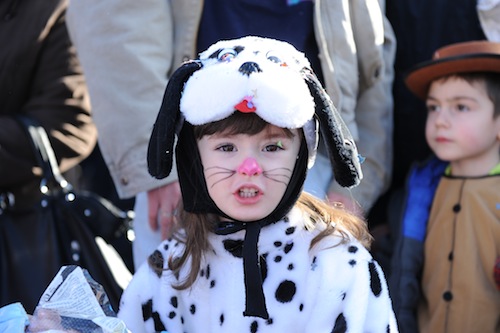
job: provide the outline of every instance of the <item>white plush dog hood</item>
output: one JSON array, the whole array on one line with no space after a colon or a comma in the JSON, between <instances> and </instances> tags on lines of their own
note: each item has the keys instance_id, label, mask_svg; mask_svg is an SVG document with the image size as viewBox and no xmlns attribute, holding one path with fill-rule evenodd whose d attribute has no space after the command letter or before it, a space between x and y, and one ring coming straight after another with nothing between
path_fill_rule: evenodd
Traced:
<instances>
[{"instance_id":1,"label":"white plush dog hood","mask_svg":"<svg viewBox=\"0 0 500 333\"><path fill-rule=\"evenodd\" d=\"M198 125L223 119L234 113L235 109L244 112L254 112L266 121L279 127L288 128L302 128L314 115L314 102L306 83L301 73L302 69L310 66L308 61L303 54L298 52L289 44L268 39L248 37L237 40L237 46L234 41L222 41L213 45L199 56L204 70L195 72L189 79L184 89L180 106L181 111L187 121L194 125Z\"/></svg>"},{"instance_id":2,"label":"white plush dog hood","mask_svg":"<svg viewBox=\"0 0 500 333\"><path fill-rule=\"evenodd\" d=\"M254 112L269 123L284 128L303 128L309 153L309 168L313 164L318 142L318 123L333 166L336 181L345 188L357 185L362 177L356 146L352 137L326 92L322 87L304 55L288 43L271 39L251 36L238 39L217 42L200 54L199 59L184 63L171 77L167 86L162 105L151 136L148 152L148 165L150 173L157 178L163 178L169 175L172 165L174 135L179 132L184 120L193 125L199 125L224 119L236 111L245 112Z\"/></svg>"}]
</instances>

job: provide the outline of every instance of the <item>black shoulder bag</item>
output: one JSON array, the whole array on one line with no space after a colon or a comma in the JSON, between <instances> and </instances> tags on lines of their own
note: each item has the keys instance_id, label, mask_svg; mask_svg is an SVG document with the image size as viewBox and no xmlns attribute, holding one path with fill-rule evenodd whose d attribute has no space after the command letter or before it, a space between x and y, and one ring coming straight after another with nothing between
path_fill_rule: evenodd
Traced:
<instances>
[{"instance_id":1,"label":"black shoulder bag","mask_svg":"<svg viewBox=\"0 0 500 333\"><path fill-rule=\"evenodd\" d=\"M32 140L32 145L39 165L43 171L39 192L32 195L37 199L34 205L18 205L15 196L10 193L0 193L0 306L14 302L21 302L28 313L33 313L41 295L63 265L77 265L87 269L92 277L103 286L114 310L118 310L119 300L123 290L117 283L102 253L95 240L96 235L106 240L110 239L133 219L133 213L123 211L104 198L90 192L76 192L62 175L46 132L33 119L22 116L17 118Z\"/></svg>"}]
</instances>

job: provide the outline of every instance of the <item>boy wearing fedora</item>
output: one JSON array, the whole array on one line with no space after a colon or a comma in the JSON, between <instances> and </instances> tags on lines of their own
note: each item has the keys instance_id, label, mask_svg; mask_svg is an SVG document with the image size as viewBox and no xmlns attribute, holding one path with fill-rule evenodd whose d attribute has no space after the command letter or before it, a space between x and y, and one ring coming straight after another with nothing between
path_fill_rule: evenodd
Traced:
<instances>
[{"instance_id":1,"label":"boy wearing fedora","mask_svg":"<svg viewBox=\"0 0 500 333\"><path fill-rule=\"evenodd\" d=\"M407 180L405 205L400 226L399 238L394 253L390 283L392 297L401 332L500 332L500 294L494 274L500 251L500 44L486 41L472 41L449 45L436 51L432 60L421 64L412 70L406 78L406 84L413 93L426 101L427 113L425 137L435 156L413 168Z\"/></svg>"}]
</instances>

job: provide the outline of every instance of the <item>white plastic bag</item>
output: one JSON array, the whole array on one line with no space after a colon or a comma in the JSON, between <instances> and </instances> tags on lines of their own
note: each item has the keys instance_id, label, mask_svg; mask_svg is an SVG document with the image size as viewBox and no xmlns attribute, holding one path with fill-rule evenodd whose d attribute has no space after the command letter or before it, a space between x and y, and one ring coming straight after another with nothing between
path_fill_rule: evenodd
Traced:
<instances>
[{"instance_id":1,"label":"white plastic bag","mask_svg":"<svg viewBox=\"0 0 500 333\"><path fill-rule=\"evenodd\" d=\"M87 271L77 266L63 266L42 295L26 330L27 333L130 333L123 322L117 318L102 287L90 277Z\"/></svg>"}]
</instances>

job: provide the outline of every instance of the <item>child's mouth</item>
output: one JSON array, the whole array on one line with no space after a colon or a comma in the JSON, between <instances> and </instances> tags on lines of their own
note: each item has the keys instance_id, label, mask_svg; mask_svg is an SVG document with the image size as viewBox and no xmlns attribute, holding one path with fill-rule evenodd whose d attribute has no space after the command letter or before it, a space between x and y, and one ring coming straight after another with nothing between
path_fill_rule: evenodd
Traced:
<instances>
[{"instance_id":1,"label":"child's mouth","mask_svg":"<svg viewBox=\"0 0 500 333\"><path fill-rule=\"evenodd\" d=\"M243 198L251 198L257 196L259 191L257 189L253 188L243 188L239 190L239 196Z\"/></svg>"}]
</instances>

